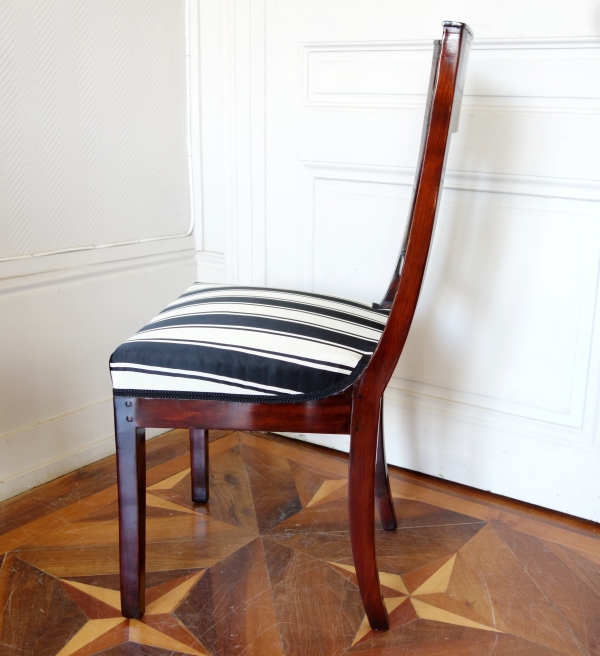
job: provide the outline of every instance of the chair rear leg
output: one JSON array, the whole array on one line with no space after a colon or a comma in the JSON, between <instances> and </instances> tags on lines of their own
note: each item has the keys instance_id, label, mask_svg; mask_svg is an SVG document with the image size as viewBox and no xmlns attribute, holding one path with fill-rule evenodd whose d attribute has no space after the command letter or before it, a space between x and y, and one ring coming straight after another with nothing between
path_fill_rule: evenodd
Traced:
<instances>
[{"instance_id":1,"label":"chair rear leg","mask_svg":"<svg viewBox=\"0 0 600 656\"><path fill-rule=\"evenodd\" d=\"M349 517L351 544L358 583L362 599L371 628L377 630L387 630L389 626L389 618L382 597L376 560L375 543L374 500L375 470L375 461L377 444L379 411L377 407L369 407L355 400L352 417L349 469Z\"/></svg>"},{"instance_id":2,"label":"chair rear leg","mask_svg":"<svg viewBox=\"0 0 600 656\"><path fill-rule=\"evenodd\" d=\"M383 398L380 406L376 461L375 484L375 492L378 510L383 528L387 530L393 530L397 528L397 523L393 501L390 487L387 464L385 454L384 439L383 416Z\"/></svg>"},{"instance_id":3,"label":"chair rear leg","mask_svg":"<svg viewBox=\"0 0 600 656\"><path fill-rule=\"evenodd\" d=\"M146 508L145 429L136 427L135 414L135 399L115 397L114 401L118 483L120 571L121 595L121 612L124 617L138 619L143 616L145 609L145 540Z\"/></svg>"},{"instance_id":4,"label":"chair rear leg","mask_svg":"<svg viewBox=\"0 0 600 656\"><path fill-rule=\"evenodd\" d=\"M209 479L208 456L208 431L202 429L190 428L191 475L192 487L192 500L196 503L206 503L209 499Z\"/></svg>"}]
</instances>

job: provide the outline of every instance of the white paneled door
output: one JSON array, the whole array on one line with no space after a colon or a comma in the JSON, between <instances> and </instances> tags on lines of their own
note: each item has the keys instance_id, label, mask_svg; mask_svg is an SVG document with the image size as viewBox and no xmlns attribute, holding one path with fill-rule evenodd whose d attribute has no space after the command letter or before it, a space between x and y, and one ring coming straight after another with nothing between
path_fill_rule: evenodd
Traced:
<instances>
[{"instance_id":1,"label":"white paneled door","mask_svg":"<svg viewBox=\"0 0 600 656\"><path fill-rule=\"evenodd\" d=\"M385 399L387 449L391 463L580 516L600 520L600 498L597 418L600 364L598 282L600 241L600 42L587 22L587 3L580 3L581 17L566 20L539 3L502 3L503 14L493 15L479 3L423 2L417 7L393 1L273 0L230 2L222 5L217 21L213 0L200 5L206 19L200 36L218 26L221 36L224 157L223 198L229 229L226 252L229 280L330 293L372 302L381 300L392 272L406 219L418 149L433 38L440 37L442 19L467 21L475 32L459 129L451 146L444 193L425 285L408 343ZM303 438L346 449L349 441L325 436Z\"/></svg>"}]
</instances>

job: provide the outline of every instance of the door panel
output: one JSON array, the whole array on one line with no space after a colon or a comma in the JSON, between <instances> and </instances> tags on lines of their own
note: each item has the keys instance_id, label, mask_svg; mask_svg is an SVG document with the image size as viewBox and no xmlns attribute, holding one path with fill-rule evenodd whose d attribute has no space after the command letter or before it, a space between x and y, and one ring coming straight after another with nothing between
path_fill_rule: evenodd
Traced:
<instances>
[{"instance_id":1,"label":"door panel","mask_svg":"<svg viewBox=\"0 0 600 656\"><path fill-rule=\"evenodd\" d=\"M458 132L453 138L438 224L422 296L406 348L385 397L387 450L390 462L599 521L600 499L597 414L599 358L597 303L600 242L600 158L600 40L586 34L588 4L582 3L579 20L538 2L502 4L502 12L480 3L426 3L368 2L247 0L228 4L222 21L230 26L224 51L243 44L230 54L237 77L228 79L236 99L225 106L237 153L233 159L230 189L240 210L228 219L232 279L330 293L370 302L380 300L389 282L406 219L420 139L433 39L440 36L442 18L467 19L475 33ZM347 441L325 436L303 438L346 449Z\"/></svg>"}]
</instances>

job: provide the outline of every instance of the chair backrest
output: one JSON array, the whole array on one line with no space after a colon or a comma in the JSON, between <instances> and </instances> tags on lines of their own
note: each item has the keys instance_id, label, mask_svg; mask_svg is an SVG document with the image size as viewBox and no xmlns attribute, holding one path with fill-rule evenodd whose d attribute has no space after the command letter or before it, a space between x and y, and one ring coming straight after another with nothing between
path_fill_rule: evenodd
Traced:
<instances>
[{"instance_id":1,"label":"chair backrest","mask_svg":"<svg viewBox=\"0 0 600 656\"><path fill-rule=\"evenodd\" d=\"M473 34L465 23L443 22L443 39L434 42L434 51L420 151L408 221L398 262L389 287L380 307L391 308L389 319L377 348L367 367L357 382L362 394L379 398L387 385L395 368L405 343L414 315L424 276L443 184L444 171L451 133L457 131L467 63Z\"/></svg>"}]
</instances>

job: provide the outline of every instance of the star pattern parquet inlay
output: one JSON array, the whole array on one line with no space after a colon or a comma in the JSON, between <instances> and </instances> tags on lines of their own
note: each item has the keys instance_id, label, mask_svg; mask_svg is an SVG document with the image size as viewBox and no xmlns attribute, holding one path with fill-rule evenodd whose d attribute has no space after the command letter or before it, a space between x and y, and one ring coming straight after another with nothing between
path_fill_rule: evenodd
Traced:
<instances>
[{"instance_id":1,"label":"star pattern parquet inlay","mask_svg":"<svg viewBox=\"0 0 600 656\"><path fill-rule=\"evenodd\" d=\"M368 654L536 656L600 656L600 535L591 527L486 500L392 469L391 481L399 529L384 532L377 520L378 567L392 627L387 633L372 632L366 620L356 583L348 530L346 456L282 438L235 432L210 433L211 500L205 507L191 503L187 433L175 431L148 443L147 530L147 611L141 622L121 618L118 585L118 515L114 459L107 459L0 505L0 654L8 656L179 655L334 656L340 654Z\"/></svg>"}]
</instances>

